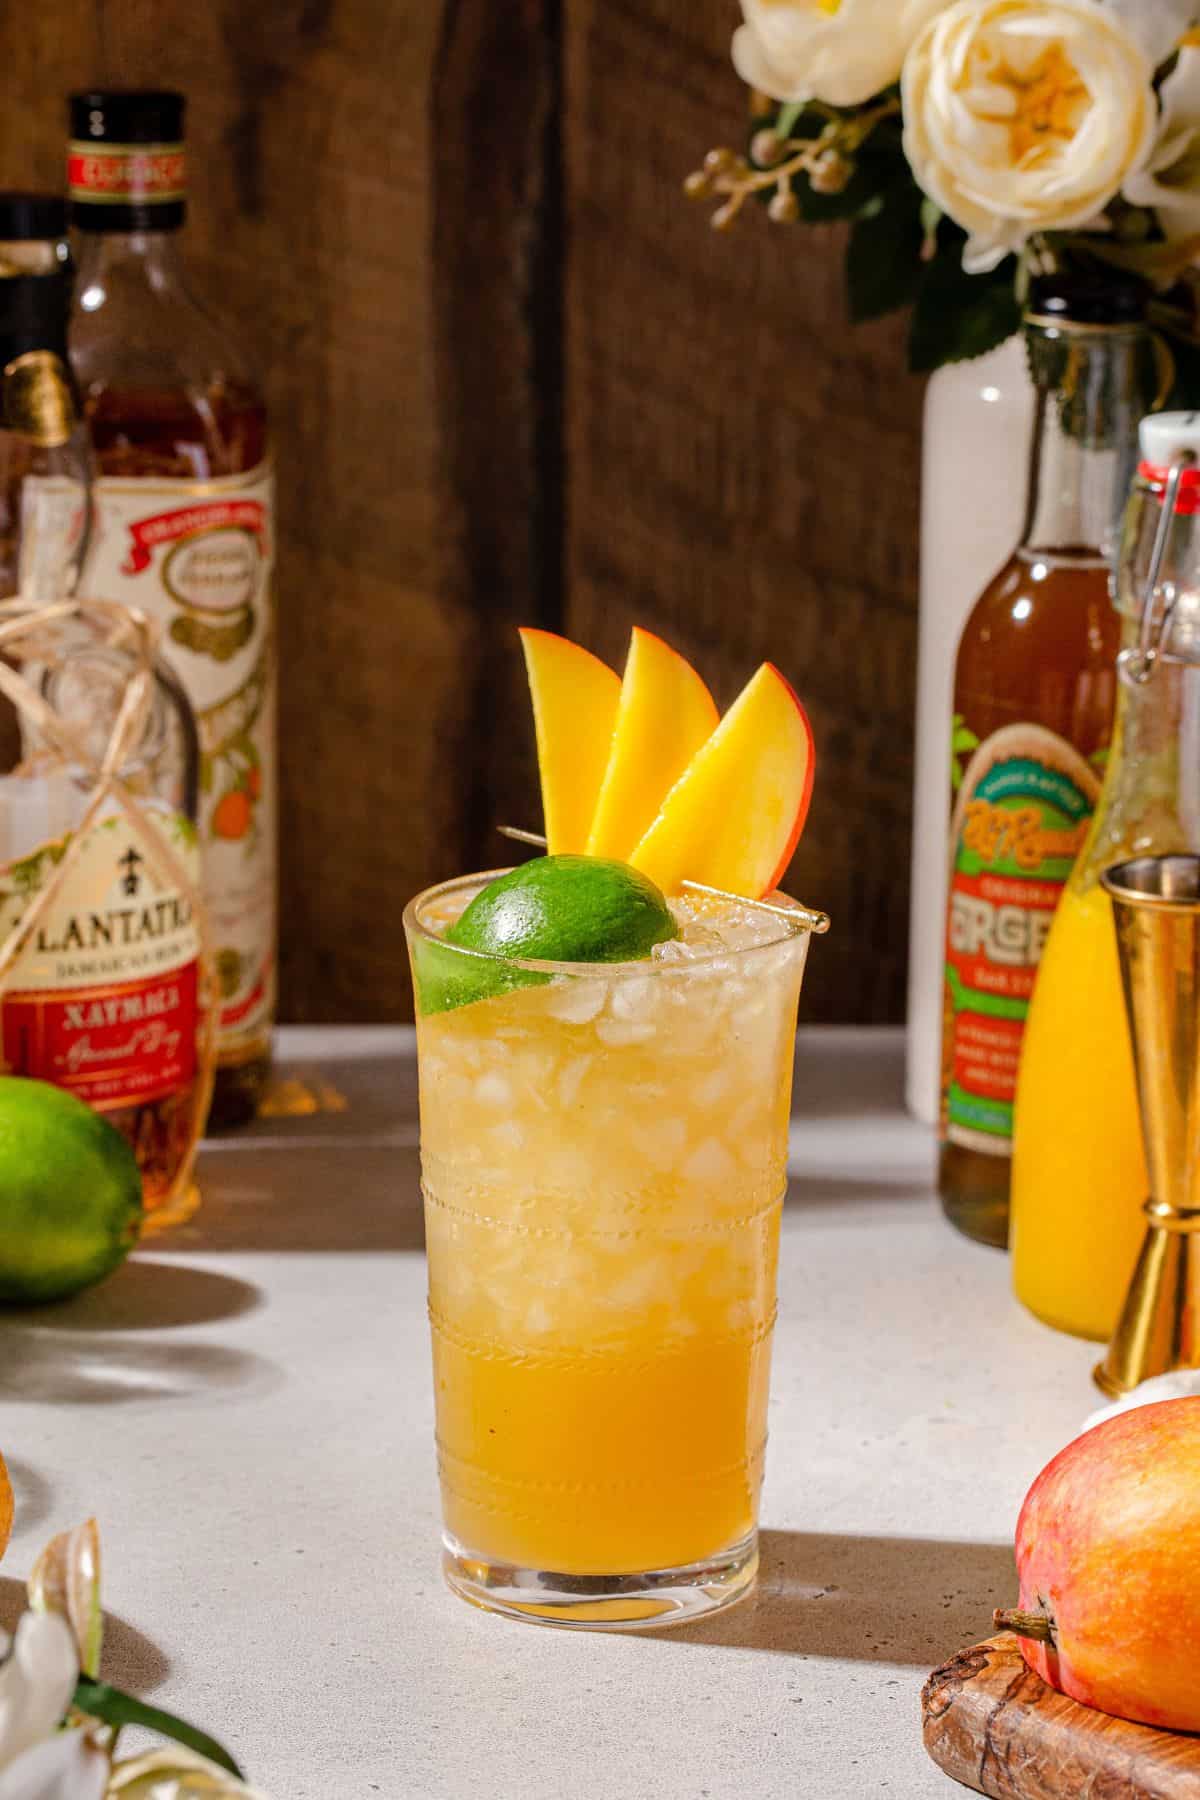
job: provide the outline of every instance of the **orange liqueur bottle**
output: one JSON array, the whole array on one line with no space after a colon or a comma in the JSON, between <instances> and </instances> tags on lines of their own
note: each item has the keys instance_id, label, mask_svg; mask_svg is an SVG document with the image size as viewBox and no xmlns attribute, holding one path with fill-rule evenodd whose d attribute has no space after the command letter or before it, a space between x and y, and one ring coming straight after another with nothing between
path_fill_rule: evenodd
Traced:
<instances>
[{"instance_id":1,"label":"orange liqueur bottle","mask_svg":"<svg viewBox=\"0 0 1200 1800\"><path fill-rule=\"evenodd\" d=\"M1024 333L1037 396L1025 527L1017 550L984 591L964 626L955 669L953 778L946 947L939 1186L946 1215L969 1236L1001 1247L1007 1242L1014 1100L1025 1020L1046 935L1095 806L1111 733L1119 628L1109 592L1108 556L1135 455L1138 419L1150 407L1155 372L1139 288L1048 277L1035 285Z\"/></svg>"},{"instance_id":2,"label":"orange liqueur bottle","mask_svg":"<svg viewBox=\"0 0 1200 1800\"><path fill-rule=\"evenodd\" d=\"M213 928L222 1001L213 1123L234 1124L252 1115L269 1069L276 973L276 831L275 638L271 584L274 533L272 472L264 400L237 351L187 290L177 246L185 216L184 97L174 92L103 90L71 97L68 193L81 247L70 344L97 465L95 536L83 590L140 608L160 621L163 654L179 676L196 715L200 741L201 845L204 890Z\"/></svg>"}]
</instances>

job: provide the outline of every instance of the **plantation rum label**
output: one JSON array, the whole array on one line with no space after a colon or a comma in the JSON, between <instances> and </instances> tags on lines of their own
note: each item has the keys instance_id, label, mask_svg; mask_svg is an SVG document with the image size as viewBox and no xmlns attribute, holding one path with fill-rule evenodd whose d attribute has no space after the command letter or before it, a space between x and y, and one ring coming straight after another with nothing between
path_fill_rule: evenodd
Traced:
<instances>
[{"instance_id":1,"label":"plantation rum label","mask_svg":"<svg viewBox=\"0 0 1200 1800\"><path fill-rule=\"evenodd\" d=\"M166 875L122 813L112 813L89 827L61 884L45 909L36 904L66 855L74 834L65 833L0 869L0 942L33 913L29 929L0 989L0 1037L5 1072L49 1081L72 1092L110 1120L130 1142L142 1172L146 1208L151 1212L165 1201L191 1148L197 1057L199 941L191 902ZM157 804L142 802L143 813L194 881L200 865L192 821ZM50 784L13 775L2 783L0 806L18 806L20 790Z\"/></svg>"}]
</instances>

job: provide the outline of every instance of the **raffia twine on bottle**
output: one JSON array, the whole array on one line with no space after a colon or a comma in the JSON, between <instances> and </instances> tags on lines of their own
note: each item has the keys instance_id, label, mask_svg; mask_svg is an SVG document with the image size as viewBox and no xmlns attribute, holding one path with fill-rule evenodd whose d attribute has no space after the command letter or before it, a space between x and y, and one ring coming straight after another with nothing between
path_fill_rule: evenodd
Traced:
<instances>
[{"instance_id":1,"label":"raffia twine on bottle","mask_svg":"<svg viewBox=\"0 0 1200 1800\"><path fill-rule=\"evenodd\" d=\"M154 1211L172 1209L191 1181L196 1152L208 1113L214 1079L219 996L210 926L202 895L186 864L149 820L139 800L119 772L134 759L145 737L155 690L154 661L159 633L149 618L138 609L98 599L64 598L47 603L16 597L0 603L0 691L75 776L93 777L91 797L81 819L71 830L65 852L0 946L0 995L34 929L47 916L108 801L115 801L145 852L149 865L188 901L198 942L198 995L199 1015L190 1138L170 1190ZM29 661L46 661L47 634L75 620L99 626L105 646L125 650L133 666L102 757L98 762L83 738L7 660L10 655Z\"/></svg>"}]
</instances>

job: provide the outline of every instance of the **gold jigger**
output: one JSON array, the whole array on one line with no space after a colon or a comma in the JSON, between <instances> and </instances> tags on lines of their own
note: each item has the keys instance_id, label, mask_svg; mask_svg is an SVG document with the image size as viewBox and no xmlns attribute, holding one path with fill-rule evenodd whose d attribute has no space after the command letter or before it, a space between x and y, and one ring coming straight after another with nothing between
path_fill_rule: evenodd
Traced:
<instances>
[{"instance_id":1,"label":"gold jigger","mask_svg":"<svg viewBox=\"0 0 1200 1800\"><path fill-rule=\"evenodd\" d=\"M1113 903L1126 1008L1134 1050L1141 1120L1151 1191L1144 1207L1149 1225L1123 1310L1107 1355L1094 1371L1095 1383L1109 1396L1123 1395L1150 1377L1176 1370L1200 1368L1200 1084L1200 856L1170 855L1140 857L1110 868L1100 878Z\"/></svg>"}]
</instances>

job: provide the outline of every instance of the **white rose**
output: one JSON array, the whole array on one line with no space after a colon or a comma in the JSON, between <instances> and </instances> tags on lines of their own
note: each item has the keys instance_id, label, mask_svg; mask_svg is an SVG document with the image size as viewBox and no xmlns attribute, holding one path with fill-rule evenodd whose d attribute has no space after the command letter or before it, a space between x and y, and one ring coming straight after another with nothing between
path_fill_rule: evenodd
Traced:
<instances>
[{"instance_id":1,"label":"white rose","mask_svg":"<svg viewBox=\"0 0 1200 1800\"><path fill-rule=\"evenodd\" d=\"M948 4L948 0L741 0L745 22L734 34L732 53L736 70L745 83L779 101L820 100L835 106L852 106L865 102L897 80L906 52L925 23Z\"/></svg>"},{"instance_id":2,"label":"white rose","mask_svg":"<svg viewBox=\"0 0 1200 1800\"><path fill-rule=\"evenodd\" d=\"M959 0L927 26L906 57L902 78L905 151L923 192L969 233L963 264L971 272L985 272L1022 246L1032 233L1091 224L1150 152L1157 114L1150 59L1117 12L1093 0Z\"/></svg>"},{"instance_id":3,"label":"white rose","mask_svg":"<svg viewBox=\"0 0 1200 1800\"><path fill-rule=\"evenodd\" d=\"M1162 115L1155 144L1145 167L1134 171L1125 181L1122 193L1131 204L1154 209L1166 239L1173 240L1200 234L1200 47L1185 46L1180 52L1177 66L1161 89Z\"/></svg>"}]
</instances>

